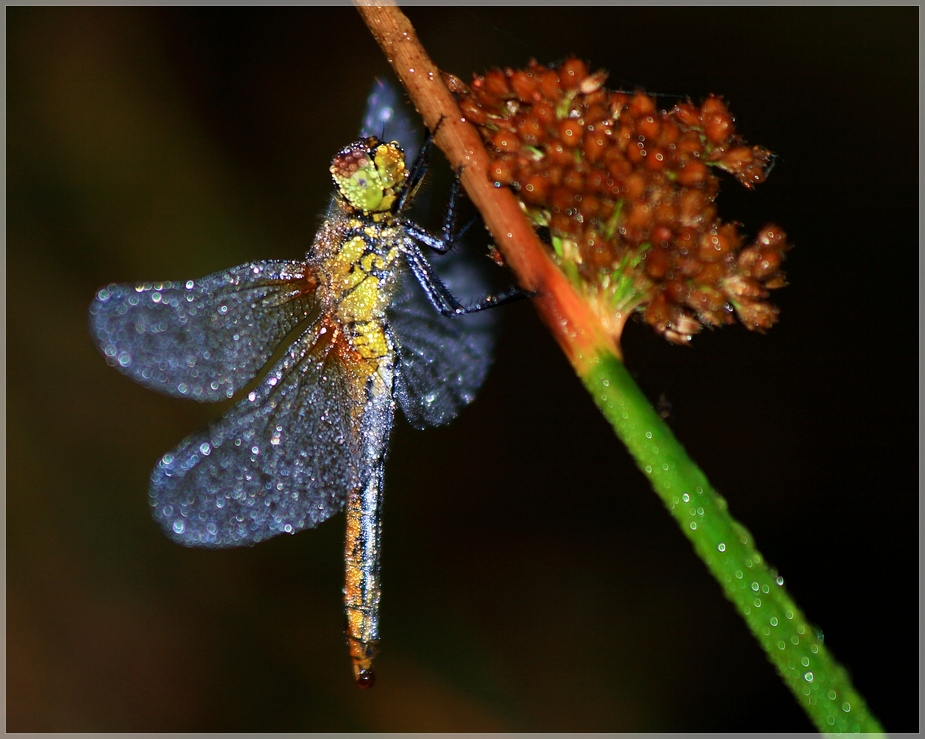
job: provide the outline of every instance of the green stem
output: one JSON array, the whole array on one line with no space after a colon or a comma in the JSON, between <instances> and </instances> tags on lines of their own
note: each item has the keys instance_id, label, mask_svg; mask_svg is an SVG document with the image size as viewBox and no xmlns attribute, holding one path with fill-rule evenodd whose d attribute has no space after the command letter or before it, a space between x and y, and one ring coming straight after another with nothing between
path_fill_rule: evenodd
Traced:
<instances>
[{"instance_id":1,"label":"green stem","mask_svg":"<svg viewBox=\"0 0 925 739\"><path fill-rule=\"evenodd\" d=\"M600 356L583 379L593 398L694 547L764 649L776 669L818 729L826 733L884 733L882 728L851 683L846 671L829 653L820 636L783 588L783 579L769 566L755 546L751 533L729 515L726 502L715 490L641 392L622 363L616 357Z\"/></svg>"}]
</instances>

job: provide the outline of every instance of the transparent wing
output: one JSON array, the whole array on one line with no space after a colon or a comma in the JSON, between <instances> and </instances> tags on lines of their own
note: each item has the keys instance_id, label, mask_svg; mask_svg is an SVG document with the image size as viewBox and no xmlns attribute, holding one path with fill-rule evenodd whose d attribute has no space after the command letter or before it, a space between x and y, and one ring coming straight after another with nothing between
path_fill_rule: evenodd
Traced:
<instances>
[{"instance_id":1,"label":"transparent wing","mask_svg":"<svg viewBox=\"0 0 925 739\"><path fill-rule=\"evenodd\" d=\"M367 100L367 105L360 133L361 137L375 136L385 141L397 140L405 152L406 161L413 162L422 143L422 138L419 125L413 125L403 93L387 81L376 79Z\"/></svg>"},{"instance_id":2,"label":"transparent wing","mask_svg":"<svg viewBox=\"0 0 925 739\"><path fill-rule=\"evenodd\" d=\"M285 336L305 318L314 305L314 284L299 261L264 261L251 263L191 281L109 285L98 292L90 308L90 331L108 364L145 386L169 395L216 402L229 397L255 377Z\"/></svg>"},{"instance_id":3,"label":"transparent wing","mask_svg":"<svg viewBox=\"0 0 925 739\"><path fill-rule=\"evenodd\" d=\"M276 535L311 528L343 508L348 491L364 485L370 470L363 457L361 423L371 422L358 417L365 398L362 380L344 364L342 348L331 338L337 333L318 321L305 330L254 391L206 429L187 438L177 448L163 457L153 471L149 494L154 516L170 538L184 545L223 548L257 542ZM387 441L393 404L377 405L379 412L386 415L383 439Z\"/></svg>"},{"instance_id":4,"label":"transparent wing","mask_svg":"<svg viewBox=\"0 0 925 739\"><path fill-rule=\"evenodd\" d=\"M410 424L419 429L447 424L473 399L484 380L491 365L496 329L495 312L490 310L457 317L445 317L436 312L409 269L402 274L401 290L391 309L390 318L397 356L394 394ZM484 297L487 291L476 267L459 254L435 259L435 267L444 283L454 295L465 302L468 297Z\"/></svg>"}]
</instances>

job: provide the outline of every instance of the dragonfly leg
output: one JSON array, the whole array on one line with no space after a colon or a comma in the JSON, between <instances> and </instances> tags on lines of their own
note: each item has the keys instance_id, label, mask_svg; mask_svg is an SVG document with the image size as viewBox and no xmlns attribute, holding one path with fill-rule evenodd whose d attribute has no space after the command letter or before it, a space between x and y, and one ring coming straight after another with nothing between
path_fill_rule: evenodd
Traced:
<instances>
[{"instance_id":1,"label":"dragonfly leg","mask_svg":"<svg viewBox=\"0 0 925 739\"><path fill-rule=\"evenodd\" d=\"M422 181L429 165L429 156L436 132L443 120L442 116L432 132L428 133L413 163L392 212L398 215L409 205Z\"/></svg>"},{"instance_id":2,"label":"dragonfly leg","mask_svg":"<svg viewBox=\"0 0 925 739\"><path fill-rule=\"evenodd\" d=\"M496 295L489 295L468 306L461 303L442 282L433 268L416 245L411 244L404 252L408 264L434 308L444 316L457 316L470 314L532 296L515 286Z\"/></svg>"}]
</instances>

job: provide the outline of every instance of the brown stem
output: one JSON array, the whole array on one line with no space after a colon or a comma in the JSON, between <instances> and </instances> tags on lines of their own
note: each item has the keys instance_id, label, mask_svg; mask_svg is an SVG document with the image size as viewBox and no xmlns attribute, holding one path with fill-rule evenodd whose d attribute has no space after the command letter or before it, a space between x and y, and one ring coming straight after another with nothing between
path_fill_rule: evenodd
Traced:
<instances>
[{"instance_id":1,"label":"brown stem","mask_svg":"<svg viewBox=\"0 0 925 739\"><path fill-rule=\"evenodd\" d=\"M454 168L461 169L460 179L468 195L481 214L502 254L524 288L538 294L534 300L542 317L578 373L584 376L587 362L604 351L620 357L619 348L551 260L522 212L513 194L506 188L495 187L489 175L490 159L475 128L466 122L440 72L421 45L409 20L397 6L371 6L358 4L358 10L388 59L428 128L433 131L440 121L435 140Z\"/></svg>"}]
</instances>

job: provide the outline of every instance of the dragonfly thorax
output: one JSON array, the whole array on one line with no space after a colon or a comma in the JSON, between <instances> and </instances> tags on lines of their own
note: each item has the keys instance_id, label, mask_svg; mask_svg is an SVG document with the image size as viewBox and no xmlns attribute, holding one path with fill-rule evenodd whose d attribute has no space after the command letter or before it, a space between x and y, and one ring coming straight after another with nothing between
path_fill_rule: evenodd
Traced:
<instances>
[{"instance_id":1,"label":"dragonfly thorax","mask_svg":"<svg viewBox=\"0 0 925 739\"><path fill-rule=\"evenodd\" d=\"M351 214L342 203L335 201L322 227L318 232L310 259L318 278L317 295L322 306L322 312L330 316L343 331L347 339L356 351L367 360L380 360L392 350L385 331L386 313L394 298L398 285L398 276L405 266L401 245L408 238L401 226L390 218L377 221L372 214Z\"/></svg>"}]
</instances>

